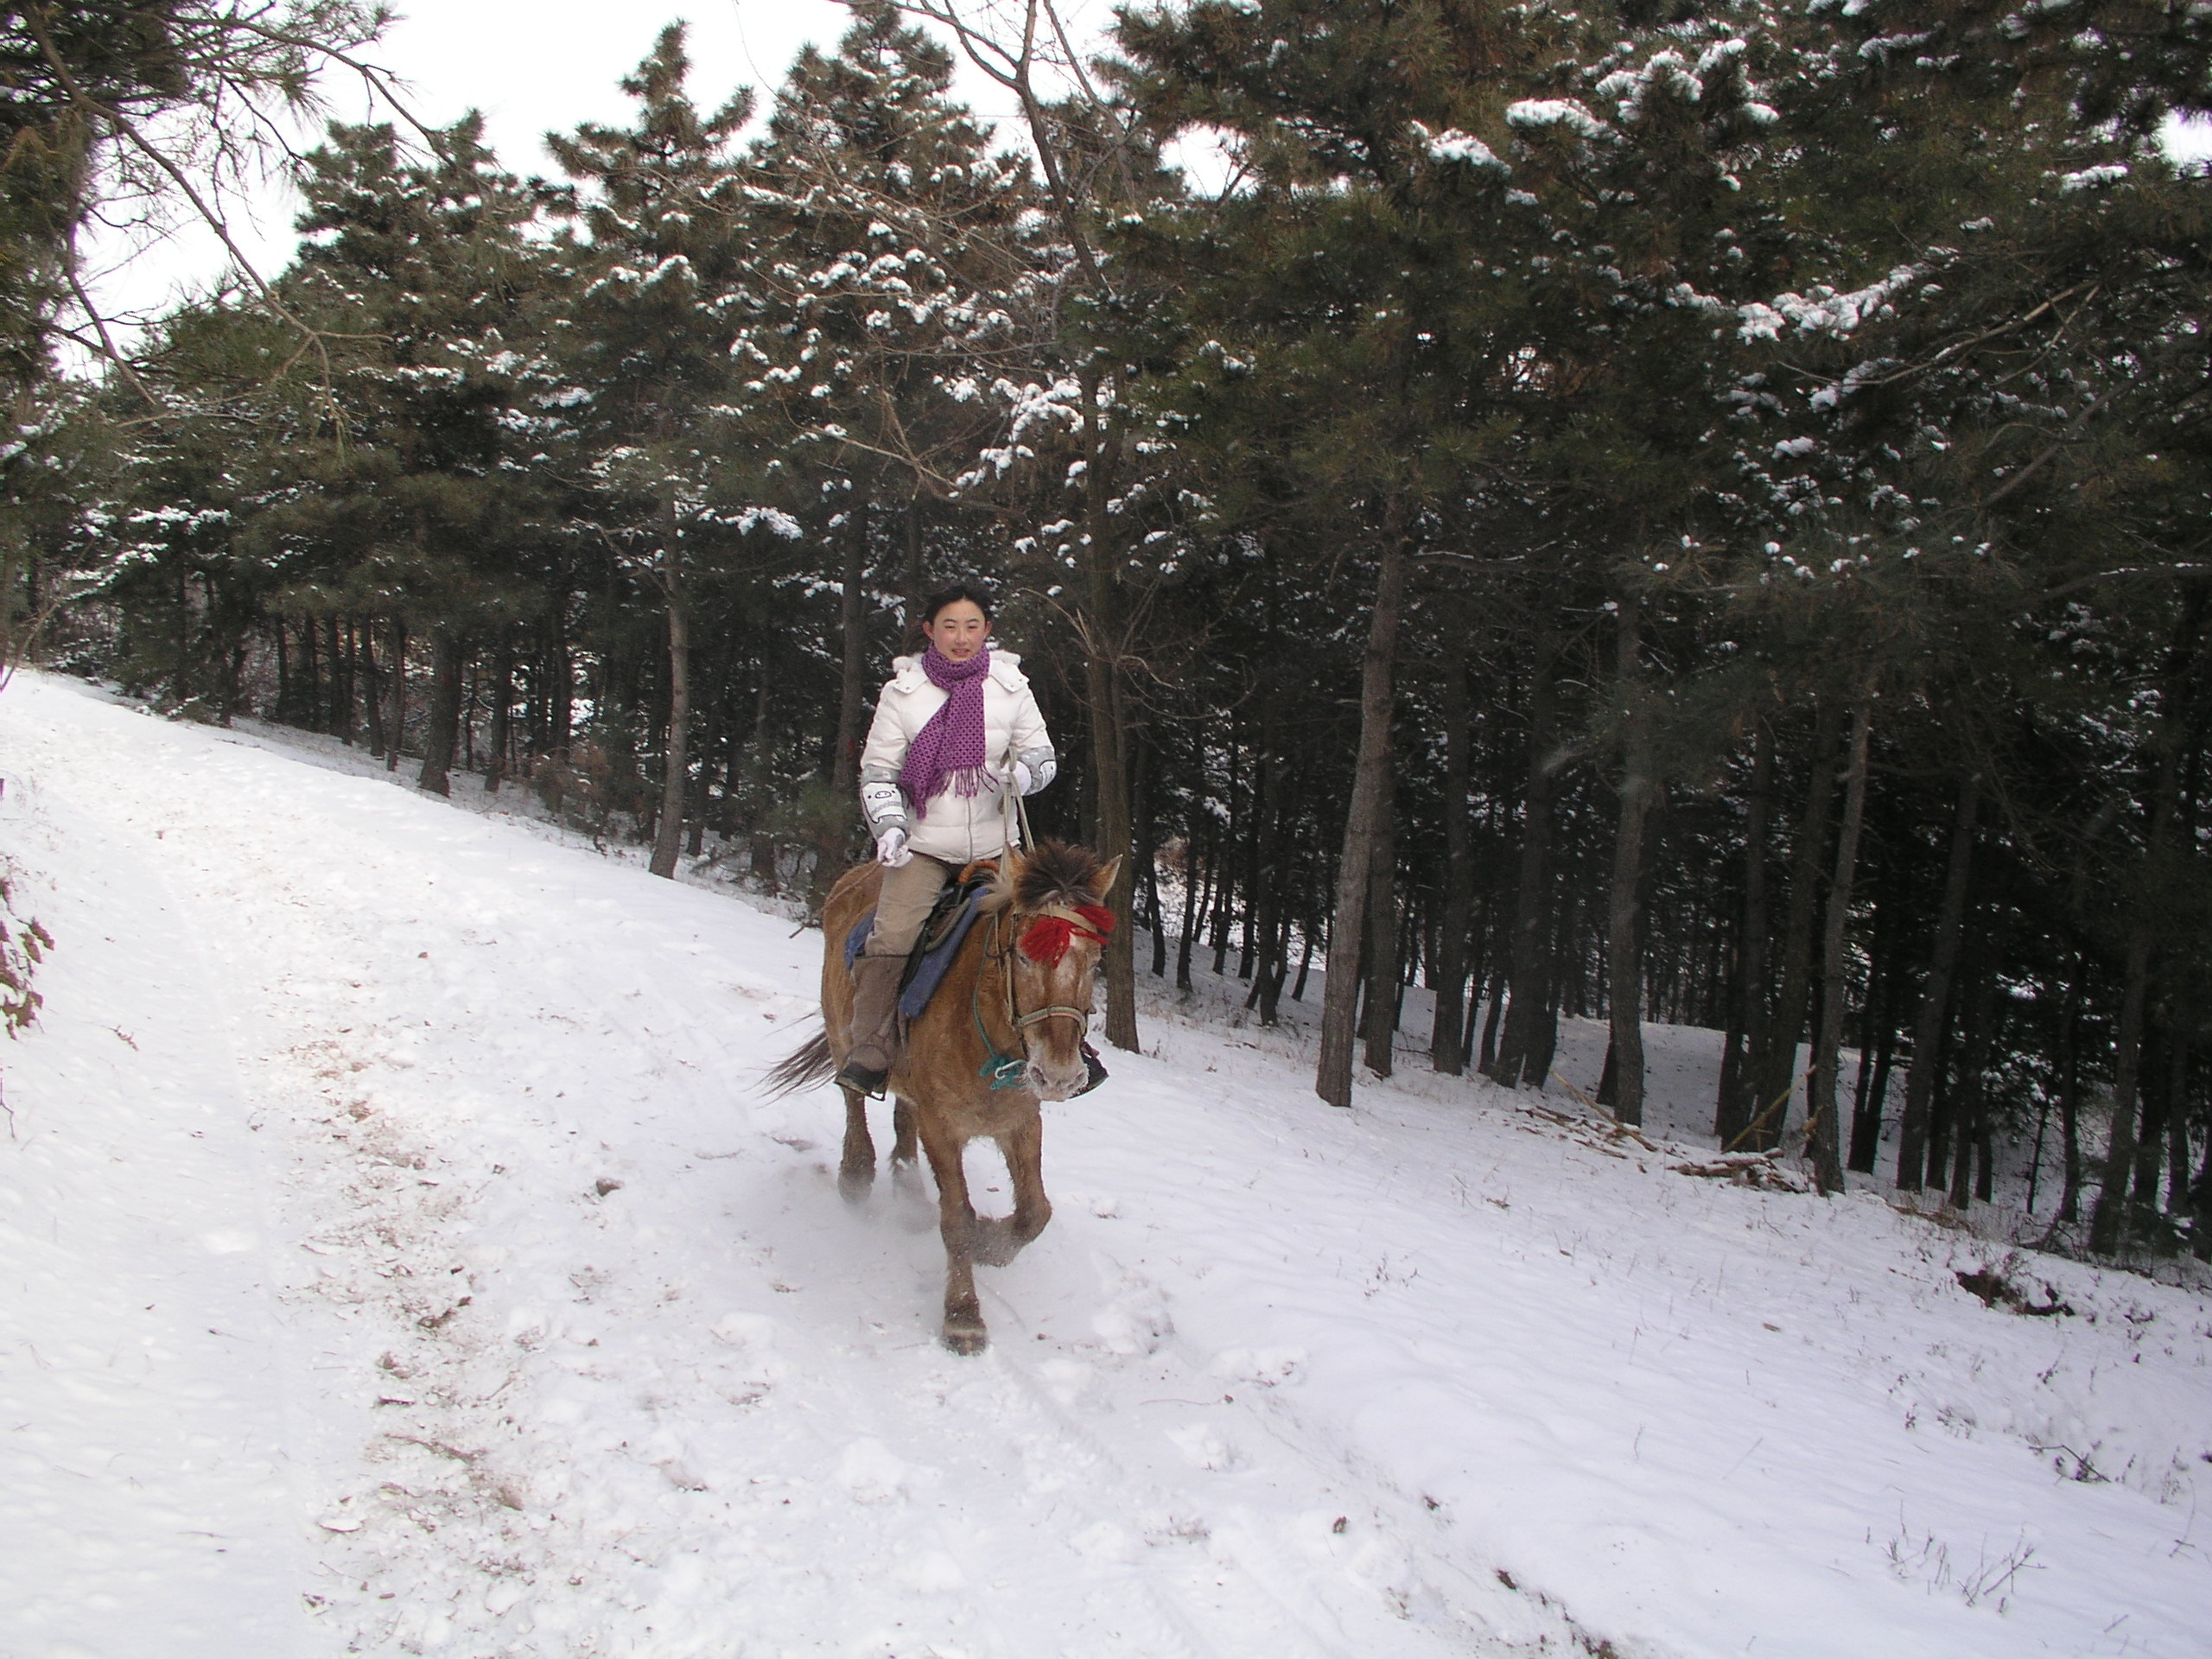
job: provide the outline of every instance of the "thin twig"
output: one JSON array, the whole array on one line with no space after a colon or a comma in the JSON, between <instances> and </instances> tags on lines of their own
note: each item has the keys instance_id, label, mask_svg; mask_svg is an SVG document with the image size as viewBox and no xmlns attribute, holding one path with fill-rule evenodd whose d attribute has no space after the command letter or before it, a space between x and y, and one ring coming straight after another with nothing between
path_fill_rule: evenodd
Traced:
<instances>
[{"instance_id":1,"label":"thin twig","mask_svg":"<svg viewBox=\"0 0 2212 1659\"><path fill-rule=\"evenodd\" d=\"M1810 1074L1810 1067L1796 1075L1778 1096L1721 1150L1731 1153L1756 1131L1762 1128L1777 1110L1784 1107L1797 1088Z\"/></svg>"}]
</instances>

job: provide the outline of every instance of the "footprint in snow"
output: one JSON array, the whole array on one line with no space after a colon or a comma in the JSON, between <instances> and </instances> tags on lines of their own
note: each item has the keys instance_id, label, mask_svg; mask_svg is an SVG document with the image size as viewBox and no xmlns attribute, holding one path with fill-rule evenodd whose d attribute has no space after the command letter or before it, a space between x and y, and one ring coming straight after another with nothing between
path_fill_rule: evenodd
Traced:
<instances>
[{"instance_id":1,"label":"footprint in snow","mask_svg":"<svg viewBox=\"0 0 2212 1659\"><path fill-rule=\"evenodd\" d=\"M849 1446L840 1459L836 1477L855 1503L873 1505L904 1501L921 1471L906 1463L879 1441L865 1438Z\"/></svg>"},{"instance_id":2,"label":"footprint in snow","mask_svg":"<svg viewBox=\"0 0 2212 1659\"><path fill-rule=\"evenodd\" d=\"M1224 1472L1236 1467L1241 1460L1233 1446L1211 1425L1193 1424L1167 1431L1167 1438L1195 1468Z\"/></svg>"}]
</instances>

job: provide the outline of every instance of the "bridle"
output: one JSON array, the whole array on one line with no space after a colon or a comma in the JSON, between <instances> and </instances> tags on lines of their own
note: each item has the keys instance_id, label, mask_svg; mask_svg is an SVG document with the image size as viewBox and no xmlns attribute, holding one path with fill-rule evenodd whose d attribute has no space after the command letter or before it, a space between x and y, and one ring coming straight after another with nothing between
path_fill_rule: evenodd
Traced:
<instances>
[{"instance_id":1,"label":"bridle","mask_svg":"<svg viewBox=\"0 0 2212 1659\"><path fill-rule=\"evenodd\" d=\"M1005 1006L1018 1041L1028 1028L1053 1018L1067 1018L1077 1021L1079 1041L1087 1036L1091 1015L1088 1007L1052 1005L1021 1011L1016 994L1014 955L1017 950L1040 963L1056 966L1077 936L1103 946L1114 926L1114 914L1103 906L1049 906L1032 912L1018 939L1001 944L1000 926L1005 912L994 912L987 920L984 946L985 966L1001 963L1005 977ZM980 996L983 974L979 971L971 993L971 1015L988 1056L979 1072L995 1090L1020 1086L1031 1065L1027 1052L1013 1056L1001 1053L981 1017Z\"/></svg>"}]
</instances>

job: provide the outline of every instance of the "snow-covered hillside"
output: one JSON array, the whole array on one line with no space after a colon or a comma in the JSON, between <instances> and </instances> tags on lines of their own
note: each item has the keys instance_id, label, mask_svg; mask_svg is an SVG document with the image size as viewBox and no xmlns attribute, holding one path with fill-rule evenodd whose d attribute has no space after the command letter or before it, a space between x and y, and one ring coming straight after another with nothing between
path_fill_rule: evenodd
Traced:
<instances>
[{"instance_id":1,"label":"snow-covered hillside","mask_svg":"<svg viewBox=\"0 0 2212 1659\"><path fill-rule=\"evenodd\" d=\"M346 1654L1217 1659L1524 1654L1865 1656L2204 1655L2212 1637L2212 1305L2202 1295L2000 1249L1859 1194L1828 1203L1675 1173L1695 1150L1611 1134L1578 1103L1413 1072L1332 1113L1287 1044L1157 1016L1103 1091L1046 1111L1054 1224L1015 1265L982 1274L994 1348L963 1361L933 1342L941 1263L930 1206L887 1183L857 1211L836 1198L835 1091L770 1103L760 1073L806 1033L819 940L780 917L264 737L162 723L66 682L23 677L0 701L0 843L27 871L16 897L54 933L41 1027L6 1050L0 1183L0 1655L229 1659ZM1687 1104L1710 1086L1695 1036L1661 1033L1658 1071ZM1984 1305L1959 1276L1994 1270L2044 1313Z\"/></svg>"}]
</instances>

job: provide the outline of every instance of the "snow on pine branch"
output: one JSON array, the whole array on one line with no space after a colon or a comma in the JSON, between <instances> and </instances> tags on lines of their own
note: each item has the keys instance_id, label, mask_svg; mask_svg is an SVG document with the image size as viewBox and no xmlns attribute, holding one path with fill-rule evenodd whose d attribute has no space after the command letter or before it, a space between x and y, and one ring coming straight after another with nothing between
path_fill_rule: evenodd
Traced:
<instances>
[{"instance_id":1,"label":"snow on pine branch","mask_svg":"<svg viewBox=\"0 0 2212 1659\"><path fill-rule=\"evenodd\" d=\"M803 539L804 532L802 524L789 513L772 507L749 506L735 512L708 512L701 515L702 519L734 526L741 534L748 534L756 529L763 529L781 539L797 541Z\"/></svg>"},{"instance_id":2,"label":"snow on pine branch","mask_svg":"<svg viewBox=\"0 0 2212 1659\"><path fill-rule=\"evenodd\" d=\"M1654 98L1670 99L1719 115L1731 110L1755 127L1770 127L1780 121L1779 112L1763 100L1766 89L1750 79L1745 66L1748 41L1738 36L1710 43L1693 66L1681 53L1669 48L1656 52L1640 67L1621 67L1605 73L1592 89L1596 97L1612 100L1622 127L1641 124Z\"/></svg>"},{"instance_id":3,"label":"snow on pine branch","mask_svg":"<svg viewBox=\"0 0 2212 1659\"><path fill-rule=\"evenodd\" d=\"M2118 182L2129 175L2130 168L2126 164L2109 163L2057 175L2061 194L2071 194Z\"/></svg>"},{"instance_id":4,"label":"snow on pine branch","mask_svg":"<svg viewBox=\"0 0 2212 1659\"><path fill-rule=\"evenodd\" d=\"M1509 105L1504 116L1509 124L1524 131L1565 125L1586 143L1596 143L1613 137L1611 130L1581 104L1573 99L1523 99Z\"/></svg>"},{"instance_id":5,"label":"snow on pine branch","mask_svg":"<svg viewBox=\"0 0 2212 1659\"><path fill-rule=\"evenodd\" d=\"M1790 327L1802 334L1847 337L1868 321L1892 315L1894 297L1923 278L1927 273L1920 265L1900 265L1878 282L1849 292L1840 292L1824 284L1814 286L1808 293L1788 292L1768 302L1754 302L1738 308L1739 335L1746 342L1777 339Z\"/></svg>"},{"instance_id":6,"label":"snow on pine branch","mask_svg":"<svg viewBox=\"0 0 2212 1659\"><path fill-rule=\"evenodd\" d=\"M1412 130L1431 158L1440 162L1462 163L1476 168L1507 172L1510 169L1481 139L1452 128L1436 131L1418 120L1409 123Z\"/></svg>"},{"instance_id":7,"label":"snow on pine branch","mask_svg":"<svg viewBox=\"0 0 2212 1659\"><path fill-rule=\"evenodd\" d=\"M1009 412L1006 435L1002 442L984 448L978 454L979 465L953 480L956 491L965 491L1009 472L1017 461L1032 457L1034 452L1024 440L1039 425L1057 423L1071 429L1077 422L1084 395L1080 381L1073 376L1064 376L1048 384L1017 383L1003 377L992 383L991 394L1007 404Z\"/></svg>"}]
</instances>

